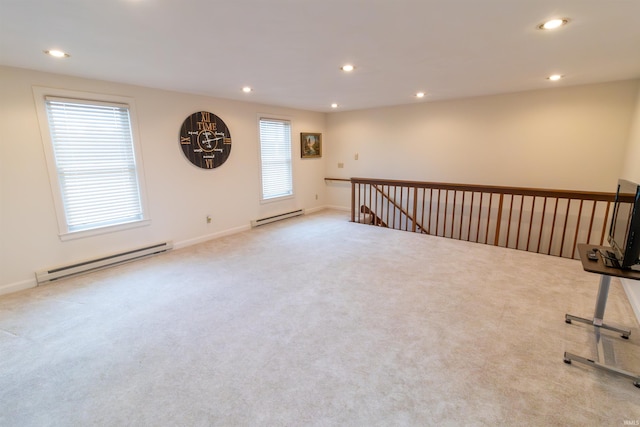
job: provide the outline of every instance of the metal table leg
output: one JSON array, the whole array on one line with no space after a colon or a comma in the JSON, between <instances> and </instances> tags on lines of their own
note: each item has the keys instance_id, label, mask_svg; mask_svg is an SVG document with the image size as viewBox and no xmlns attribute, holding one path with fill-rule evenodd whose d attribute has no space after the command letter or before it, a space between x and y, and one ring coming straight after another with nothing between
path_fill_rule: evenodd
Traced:
<instances>
[{"instance_id":1,"label":"metal table leg","mask_svg":"<svg viewBox=\"0 0 640 427\"><path fill-rule=\"evenodd\" d=\"M606 363L606 357L607 353L603 343L603 338L601 335L600 330L596 328L595 331L596 336L597 360L590 359L567 352L564 353L564 362L570 364L574 361L602 370L618 375L631 379L636 387L640 388L640 375L621 369Z\"/></svg>"},{"instance_id":2,"label":"metal table leg","mask_svg":"<svg viewBox=\"0 0 640 427\"><path fill-rule=\"evenodd\" d=\"M606 275L601 275L600 283L594 313L594 317L590 319L574 316L570 314L565 314L565 322L570 324L574 321L592 325L596 327L613 331L621 334L622 338L627 339L629 338L631 331L628 329L622 329L610 325L604 324L603 320L611 281L611 277Z\"/></svg>"},{"instance_id":3,"label":"metal table leg","mask_svg":"<svg viewBox=\"0 0 640 427\"><path fill-rule=\"evenodd\" d=\"M596 336L597 360L590 359L567 352L564 353L564 362L570 364L574 361L599 369L631 379L636 387L640 388L640 376L636 374L606 364L606 353L600 329L604 329L614 331L620 333L624 339L628 339L630 335L631 331L604 324L603 319L607 301L610 285L611 277L606 275L601 275L600 284L593 319L588 319L579 317L568 314L565 315L565 322L569 324L575 321L587 324L593 325Z\"/></svg>"}]
</instances>

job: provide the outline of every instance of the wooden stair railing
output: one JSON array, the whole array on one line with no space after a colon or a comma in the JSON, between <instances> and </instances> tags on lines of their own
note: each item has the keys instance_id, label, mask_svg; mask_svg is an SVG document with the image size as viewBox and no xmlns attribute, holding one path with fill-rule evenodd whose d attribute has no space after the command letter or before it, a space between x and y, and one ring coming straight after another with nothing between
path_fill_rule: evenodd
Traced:
<instances>
[{"instance_id":1,"label":"wooden stair railing","mask_svg":"<svg viewBox=\"0 0 640 427\"><path fill-rule=\"evenodd\" d=\"M377 219L387 227L407 231L416 232L570 258L577 258L577 243L604 244L615 193L607 193L458 184L359 178L351 178L351 220L359 223L361 214L374 212Z\"/></svg>"},{"instance_id":2,"label":"wooden stair railing","mask_svg":"<svg viewBox=\"0 0 640 427\"><path fill-rule=\"evenodd\" d=\"M414 206L414 211L412 215L403 208L403 193L401 190L400 199L399 201L395 201L396 193L392 199L389 193L388 195L384 190L384 188L381 188L377 185L372 185L373 188L385 199L399 211L399 214L406 218L406 224L408 225L410 220L412 227L411 231L425 233L423 234L428 234L428 230L425 230L421 223L417 221L415 216L416 214L415 210L417 206Z\"/></svg>"}]
</instances>

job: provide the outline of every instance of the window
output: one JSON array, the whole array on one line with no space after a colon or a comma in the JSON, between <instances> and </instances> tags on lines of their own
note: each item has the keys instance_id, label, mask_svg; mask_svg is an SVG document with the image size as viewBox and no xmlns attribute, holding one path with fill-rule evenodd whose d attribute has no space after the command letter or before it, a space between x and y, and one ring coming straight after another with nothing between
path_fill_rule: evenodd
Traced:
<instances>
[{"instance_id":1,"label":"window","mask_svg":"<svg viewBox=\"0 0 640 427\"><path fill-rule=\"evenodd\" d=\"M148 223L145 216L140 168L136 161L136 148L131 118L130 105L112 102L101 102L90 99L84 100L51 96L42 96L39 102L43 111L46 128L41 117L41 127L48 138L44 138L45 148L57 211L61 238L79 237Z\"/></svg>"},{"instance_id":2,"label":"window","mask_svg":"<svg viewBox=\"0 0 640 427\"><path fill-rule=\"evenodd\" d=\"M291 141L291 127L289 121L283 120L260 118L259 123L260 133L262 188L262 199L263 201L276 199L293 195Z\"/></svg>"}]
</instances>

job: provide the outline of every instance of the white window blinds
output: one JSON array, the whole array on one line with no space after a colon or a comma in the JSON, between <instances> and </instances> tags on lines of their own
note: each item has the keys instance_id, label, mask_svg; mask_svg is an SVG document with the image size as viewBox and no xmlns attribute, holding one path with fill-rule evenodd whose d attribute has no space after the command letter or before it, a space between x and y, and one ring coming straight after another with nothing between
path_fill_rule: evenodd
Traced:
<instances>
[{"instance_id":1,"label":"white window blinds","mask_svg":"<svg viewBox=\"0 0 640 427\"><path fill-rule=\"evenodd\" d=\"M124 105L72 100L46 97L46 107L57 173L68 231L73 232L127 223L144 219L136 168L136 164L128 106Z\"/></svg>"},{"instance_id":2,"label":"white window blinds","mask_svg":"<svg viewBox=\"0 0 640 427\"><path fill-rule=\"evenodd\" d=\"M293 194L292 171L291 138L290 122L282 120L260 118L260 125L261 162L262 180L262 199L267 200L282 197L290 196Z\"/></svg>"}]
</instances>

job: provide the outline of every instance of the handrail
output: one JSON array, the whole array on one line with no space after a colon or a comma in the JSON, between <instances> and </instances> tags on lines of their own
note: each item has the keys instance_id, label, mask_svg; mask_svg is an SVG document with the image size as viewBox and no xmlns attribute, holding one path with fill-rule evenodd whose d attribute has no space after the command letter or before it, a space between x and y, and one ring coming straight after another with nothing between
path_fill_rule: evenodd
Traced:
<instances>
[{"instance_id":1,"label":"handrail","mask_svg":"<svg viewBox=\"0 0 640 427\"><path fill-rule=\"evenodd\" d=\"M533 188L483 185L431 182L413 181L360 178L355 177L345 181L367 184L375 184L404 186L422 188L428 188L448 190L469 191L481 192L499 194L512 194L543 197L548 196L559 196L562 198L574 198L570 196L578 195L581 199L588 200L611 201L615 201L615 193L566 190L543 189Z\"/></svg>"},{"instance_id":2,"label":"handrail","mask_svg":"<svg viewBox=\"0 0 640 427\"><path fill-rule=\"evenodd\" d=\"M349 178L337 178L325 177L324 180L327 181L332 181L347 182L351 182L351 179Z\"/></svg>"},{"instance_id":3,"label":"handrail","mask_svg":"<svg viewBox=\"0 0 640 427\"><path fill-rule=\"evenodd\" d=\"M571 258L577 257L576 247L578 243L603 244L607 226L610 221L611 207L615 199L615 193L482 185L361 178L351 178L352 193L351 208L351 220L360 222L360 212L366 211L355 206L367 206L367 211L374 212L391 228L423 233Z\"/></svg>"}]
</instances>

